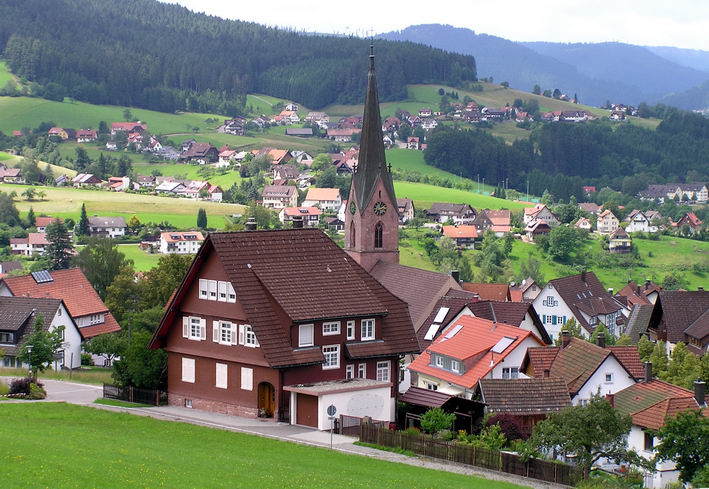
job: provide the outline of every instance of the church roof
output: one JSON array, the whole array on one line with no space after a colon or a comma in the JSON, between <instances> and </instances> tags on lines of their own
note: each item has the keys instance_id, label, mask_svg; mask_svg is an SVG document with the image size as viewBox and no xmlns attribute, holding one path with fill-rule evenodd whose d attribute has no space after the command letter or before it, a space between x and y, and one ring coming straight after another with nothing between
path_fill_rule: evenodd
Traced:
<instances>
[{"instance_id":1,"label":"church roof","mask_svg":"<svg viewBox=\"0 0 709 489\"><path fill-rule=\"evenodd\" d=\"M372 47L368 77L368 84L365 105L357 169L353 177L352 186L359 211L364 212L373 195L377 180L381 179L384 187L390 198L391 202L396 202L392 177L387 166L385 156L380 113L374 64L374 56Z\"/></svg>"}]
</instances>

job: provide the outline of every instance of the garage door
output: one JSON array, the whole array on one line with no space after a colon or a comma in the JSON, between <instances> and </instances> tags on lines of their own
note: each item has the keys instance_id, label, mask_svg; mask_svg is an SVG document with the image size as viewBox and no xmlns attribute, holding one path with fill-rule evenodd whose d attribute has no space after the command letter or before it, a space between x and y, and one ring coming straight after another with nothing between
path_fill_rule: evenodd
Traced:
<instances>
[{"instance_id":1,"label":"garage door","mask_svg":"<svg viewBox=\"0 0 709 489\"><path fill-rule=\"evenodd\" d=\"M297 424L317 428L318 426L318 397L299 393L297 395Z\"/></svg>"}]
</instances>

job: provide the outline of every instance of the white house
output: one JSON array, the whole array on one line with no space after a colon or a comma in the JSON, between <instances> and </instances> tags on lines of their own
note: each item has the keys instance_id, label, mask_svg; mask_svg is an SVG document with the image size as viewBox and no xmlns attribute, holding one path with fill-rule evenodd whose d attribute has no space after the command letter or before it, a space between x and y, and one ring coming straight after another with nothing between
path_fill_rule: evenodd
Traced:
<instances>
[{"instance_id":1,"label":"white house","mask_svg":"<svg viewBox=\"0 0 709 489\"><path fill-rule=\"evenodd\" d=\"M645 213L639 210L633 210L625 220L629 223L625 230L630 233L637 232L652 233L656 233L659 227L651 225L650 220Z\"/></svg>"},{"instance_id":2,"label":"white house","mask_svg":"<svg viewBox=\"0 0 709 489\"><path fill-rule=\"evenodd\" d=\"M303 203L303 207L317 207L324 211L333 212L337 212L342 204L339 188L320 188L310 187Z\"/></svg>"},{"instance_id":3,"label":"white house","mask_svg":"<svg viewBox=\"0 0 709 489\"><path fill-rule=\"evenodd\" d=\"M162 232L160 238L160 253L167 254L196 254L204 239L204 238L201 232L188 231L186 232Z\"/></svg>"},{"instance_id":4,"label":"white house","mask_svg":"<svg viewBox=\"0 0 709 489\"><path fill-rule=\"evenodd\" d=\"M261 205L264 207L276 209L281 209L285 207L297 207L298 192L295 186L285 185L265 185L261 195L262 199Z\"/></svg>"},{"instance_id":5,"label":"white house","mask_svg":"<svg viewBox=\"0 0 709 489\"><path fill-rule=\"evenodd\" d=\"M25 256L40 255L44 254L46 247L49 243L44 232L39 232L35 233L28 233L28 238L11 238L10 243L11 253Z\"/></svg>"},{"instance_id":6,"label":"white house","mask_svg":"<svg viewBox=\"0 0 709 489\"><path fill-rule=\"evenodd\" d=\"M593 272L583 272L579 274L552 280L545 286L534 300L533 304L550 336L554 339L558 338L562 327L573 317L581 327L581 333L589 338L599 321L604 323L611 334L615 336L622 335L625 317L629 314L628 309L610 294L603 286Z\"/></svg>"},{"instance_id":7,"label":"white house","mask_svg":"<svg viewBox=\"0 0 709 489\"><path fill-rule=\"evenodd\" d=\"M610 210L606 209L597 216L597 222L596 227L599 234L609 235L616 231L620 224L617 218Z\"/></svg>"},{"instance_id":8,"label":"white house","mask_svg":"<svg viewBox=\"0 0 709 489\"><path fill-rule=\"evenodd\" d=\"M21 368L25 366L18 358L19 348L27 336L32 333L38 317L42 318L46 330L51 332L63 326L63 343L50 367L56 370L64 368L79 368L81 364L81 344L83 337L76 324L69 313L62 299L20 297L0 296L0 351L5 354L0 361L1 366L13 368Z\"/></svg>"},{"instance_id":9,"label":"white house","mask_svg":"<svg viewBox=\"0 0 709 489\"><path fill-rule=\"evenodd\" d=\"M527 208L524 209L524 224L527 225L531 222L536 220L544 222L551 227L559 224L560 222L558 219L545 204L537 204L533 207Z\"/></svg>"},{"instance_id":10,"label":"white house","mask_svg":"<svg viewBox=\"0 0 709 489\"><path fill-rule=\"evenodd\" d=\"M88 218L89 223L90 235L93 236L113 238L124 236L126 233L127 225L124 217L104 217L94 216Z\"/></svg>"}]
</instances>

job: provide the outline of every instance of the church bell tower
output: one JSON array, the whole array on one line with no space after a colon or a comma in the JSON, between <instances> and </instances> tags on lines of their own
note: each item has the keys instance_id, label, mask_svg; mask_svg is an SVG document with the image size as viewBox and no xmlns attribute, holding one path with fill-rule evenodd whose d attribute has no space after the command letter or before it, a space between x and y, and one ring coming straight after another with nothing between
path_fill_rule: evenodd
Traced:
<instances>
[{"instance_id":1,"label":"church bell tower","mask_svg":"<svg viewBox=\"0 0 709 489\"><path fill-rule=\"evenodd\" d=\"M368 81L358 163L354 171L346 210L345 249L351 257L369 272L379 260L389 263L399 263L398 238L398 229L399 219L397 203L390 168L386 163L374 65L373 46L370 47Z\"/></svg>"}]
</instances>

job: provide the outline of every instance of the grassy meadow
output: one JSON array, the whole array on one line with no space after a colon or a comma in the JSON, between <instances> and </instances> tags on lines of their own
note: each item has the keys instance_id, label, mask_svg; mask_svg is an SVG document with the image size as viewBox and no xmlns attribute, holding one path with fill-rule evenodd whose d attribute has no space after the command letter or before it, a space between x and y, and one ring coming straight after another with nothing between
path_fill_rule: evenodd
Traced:
<instances>
[{"instance_id":1,"label":"grassy meadow","mask_svg":"<svg viewBox=\"0 0 709 489\"><path fill-rule=\"evenodd\" d=\"M525 203L501 199L460 189L439 187L421 183L395 181L395 189L397 197L402 198L412 198L417 208L428 208L435 202L466 203L471 205L477 209L509 209L513 211L521 211L523 208L531 205Z\"/></svg>"},{"instance_id":2,"label":"grassy meadow","mask_svg":"<svg viewBox=\"0 0 709 489\"><path fill-rule=\"evenodd\" d=\"M103 489L149 487L190 488L248 488L275 489L302 487L313 488L370 488L375 480L377 489L419 489L436 487L476 489L517 489L523 486L471 476L428 469L256 436L86 407L55 403L9 404L0 408L0 443L13 448L0 453L4 484L8 487L51 487L57 489L84 487L99 487ZM48 445L46 440L61 440L61 445ZM16 427L22 423L22 436L18 436Z\"/></svg>"},{"instance_id":3,"label":"grassy meadow","mask_svg":"<svg viewBox=\"0 0 709 489\"><path fill-rule=\"evenodd\" d=\"M136 271L140 271L144 272L149 270L158 264L159 258L164 255L157 253L149 253L141 250L137 244L121 244L117 246L122 253L129 259L133 261Z\"/></svg>"},{"instance_id":4,"label":"grassy meadow","mask_svg":"<svg viewBox=\"0 0 709 489\"><path fill-rule=\"evenodd\" d=\"M122 216L128 219L135 215L143 222L159 222L166 221L176 227L186 229L193 228L196 224L196 216L199 208L204 208L208 214L208 227L221 228L225 225L224 216L243 213L244 207L240 205L199 201L188 199L180 199L150 195L57 187L40 187L47 195L43 201L32 201L20 200L15 203L19 211L24 214L32 207L36 215L44 214L78 220L82 203L85 203L88 215ZM1 184L0 191L7 192L16 191L19 195L29 186Z\"/></svg>"}]
</instances>

